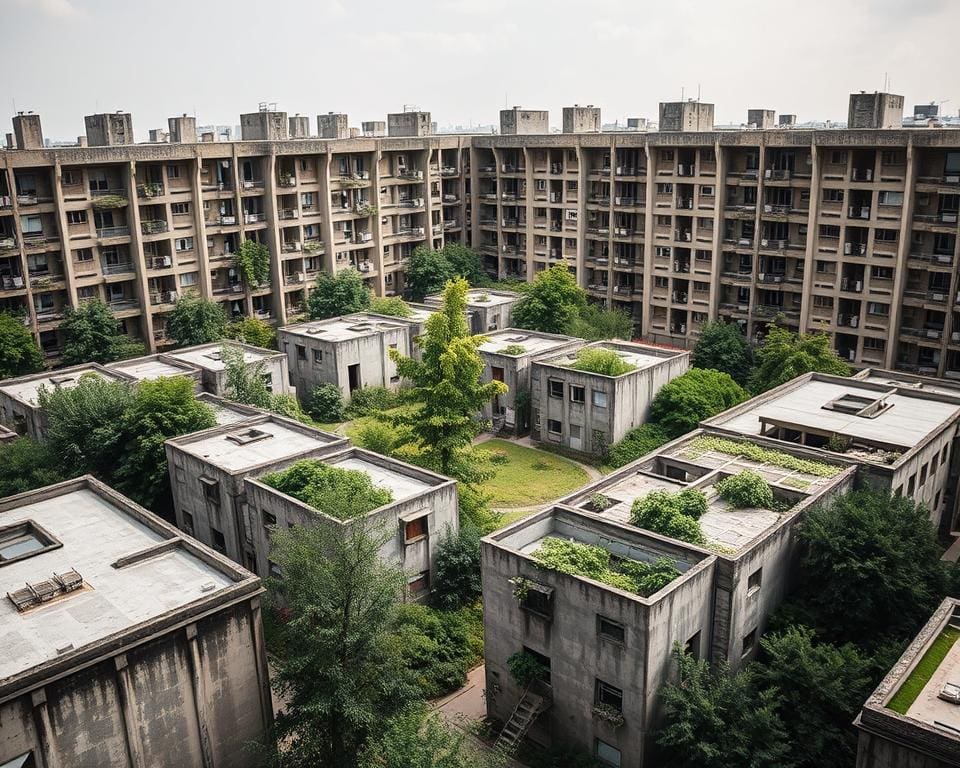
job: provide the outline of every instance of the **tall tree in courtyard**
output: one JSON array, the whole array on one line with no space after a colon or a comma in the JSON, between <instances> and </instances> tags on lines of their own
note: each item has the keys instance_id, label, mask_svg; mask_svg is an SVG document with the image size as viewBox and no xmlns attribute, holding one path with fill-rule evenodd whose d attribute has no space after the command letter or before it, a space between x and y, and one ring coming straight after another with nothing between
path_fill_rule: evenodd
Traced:
<instances>
[{"instance_id":1,"label":"tall tree in courtyard","mask_svg":"<svg viewBox=\"0 0 960 768\"><path fill-rule=\"evenodd\" d=\"M422 349L422 360L406 358L391 350L391 356L396 362L399 375L412 383L411 397L424 405L408 417L408 421L426 456L433 457L435 465L441 473L449 475L456 462L457 453L467 448L480 429L476 414L496 395L508 391L502 382L481 383L484 363L477 350L484 337L470 335L466 319L466 296L469 284L463 279L449 281L444 291L442 308L427 318L424 332L418 342Z\"/></svg>"},{"instance_id":2,"label":"tall tree in courtyard","mask_svg":"<svg viewBox=\"0 0 960 768\"><path fill-rule=\"evenodd\" d=\"M419 698L419 688L404 666L392 633L406 580L404 572L382 560L379 551L389 534L372 534L358 525L348 529L306 526L274 532L272 560L280 567L284 578L271 585L284 597L291 618L282 631L286 652L278 658L274 685L285 705L277 720L278 739L284 746L282 765L296 767L356 768L362 748L371 736L383 735L383 724Z\"/></svg>"},{"instance_id":3,"label":"tall tree in courtyard","mask_svg":"<svg viewBox=\"0 0 960 768\"><path fill-rule=\"evenodd\" d=\"M751 372L753 361L753 356L749 345L738 325L720 321L708 322L702 329L692 354L692 363L696 368L717 370L726 373L742 386L746 384Z\"/></svg>"},{"instance_id":4,"label":"tall tree in courtyard","mask_svg":"<svg viewBox=\"0 0 960 768\"><path fill-rule=\"evenodd\" d=\"M310 319L324 319L365 310L369 307L371 297L369 288L365 285L361 273L354 269L341 269L334 274L320 273L317 278L315 286L310 292L307 298L307 311Z\"/></svg>"},{"instance_id":5,"label":"tall tree in courtyard","mask_svg":"<svg viewBox=\"0 0 960 768\"><path fill-rule=\"evenodd\" d=\"M170 314L166 325L167 333L174 339L178 346L189 346L214 342L223 338L226 332L226 317L220 303L207 300L195 294L189 294L182 297L177 301L174 309Z\"/></svg>"},{"instance_id":6,"label":"tall tree in courtyard","mask_svg":"<svg viewBox=\"0 0 960 768\"><path fill-rule=\"evenodd\" d=\"M32 334L18 316L5 312L0 312L0 378L5 378L33 373L41 369L43 365L43 356Z\"/></svg>"},{"instance_id":7,"label":"tall tree in courtyard","mask_svg":"<svg viewBox=\"0 0 960 768\"><path fill-rule=\"evenodd\" d=\"M830 336L821 333L809 334L799 334L776 325L771 325L761 347L756 352L756 366L749 380L748 389L755 394L760 394L807 372L818 372L846 376L850 376L850 368L830 346Z\"/></svg>"},{"instance_id":8,"label":"tall tree in courtyard","mask_svg":"<svg viewBox=\"0 0 960 768\"><path fill-rule=\"evenodd\" d=\"M435 293L441 290L448 280L453 277L453 271L449 262L440 251L431 250L419 245L412 253L405 271L405 284L411 298L416 301L421 301L429 294Z\"/></svg>"},{"instance_id":9,"label":"tall tree in courtyard","mask_svg":"<svg viewBox=\"0 0 960 768\"><path fill-rule=\"evenodd\" d=\"M120 322L101 299L86 302L77 308L67 308L60 329L64 338L62 357L64 364L71 365L89 362L107 363L144 354L144 345L122 332Z\"/></svg>"},{"instance_id":10,"label":"tall tree in courtyard","mask_svg":"<svg viewBox=\"0 0 960 768\"><path fill-rule=\"evenodd\" d=\"M519 303L514 307L512 324L518 327L549 333L565 333L580 315L581 311L586 307L586 294L577 284L574 275L563 265L557 264L540 273Z\"/></svg>"}]
</instances>

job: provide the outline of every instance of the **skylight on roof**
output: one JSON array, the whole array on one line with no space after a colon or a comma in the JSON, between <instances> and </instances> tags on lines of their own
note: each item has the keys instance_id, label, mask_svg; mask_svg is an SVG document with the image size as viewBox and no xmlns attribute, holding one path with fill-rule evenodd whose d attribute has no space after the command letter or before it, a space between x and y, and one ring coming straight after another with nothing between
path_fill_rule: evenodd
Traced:
<instances>
[{"instance_id":1,"label":"skylight on roof","mask_svg":"<svg viewBox=\"0 0 960 768\"><path fill-rule=\"evenodd\" d=\"M241 446L264 440L273 437L271 433L254 428L248 428L234 433L228 434L225 438Z\"/></svg>"},{"instance_id":2,"label":"skylight on roof","mask_svg":"<svg viewBox=\"0 0 960 768\"><path fill-rule=\"evenodd\" d=\"M874 418L893 405L886 400L887 393L879 397L870 397L858 394L846 393L825 404L822 408L865 418Z\"/></svg>"}]
</instances>

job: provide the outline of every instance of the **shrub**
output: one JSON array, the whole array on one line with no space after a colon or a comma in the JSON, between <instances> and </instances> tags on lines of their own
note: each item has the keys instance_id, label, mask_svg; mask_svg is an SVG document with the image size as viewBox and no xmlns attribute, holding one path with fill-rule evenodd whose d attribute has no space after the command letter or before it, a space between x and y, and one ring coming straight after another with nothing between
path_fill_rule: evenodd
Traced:
<instances>
[{"instance_id":1,"label":"shrub","mask_svg":"<svg viewBox=\"0 0 960 768\"><path fill-rule=\"evenodd\" d=\"M226 332L227 337L258 347L271 349L275 348L275 340L276 334L273 328L265 322L255 317L245 317L227 325Z\"/></svg>"},{"instance_id":2,"label":"shrub","mask_svg":"<svg viewBox=\"0 0 960 768\"><path fill-rule=\"evenodd\" d=\"M398 317L408 318L414 314L408 304L401 297L375 297L370 300L369 311L373 313Z\"/></svg>"},{"instance_id":3,"label":"shrub","mask_svg":"<svg viewBox=\"0 0 960 768\"><path fill-rule=\"evenodd\" d=\"M616 468L630 463L644 456L670 440L670 436L658 425L651 423L647 423L627 433L622 440L611 447L608 453L607 463Z\"/></svg>"},{"instance_id":4,"label":"shrub","mask_svg":"<svg viewBox=\"0 0 960 768\"><path fill-rule=\"evenodd\" d=\"M393 456L398 448L410 439L405 437L406 433L396 426L392 424L378 419L374 419L368 423L363 424L352 436L353 442L358 446L370 451L389 456Z\"/></svg>"},{"instance_id":5,"label":"shrub","mask_svg":"<svg viewBox=\"0 0 960 768\"><path fill-rule=\"evenodd\" d=\"M590 504L592 511L601 512L609 508L612 503L610 499L601 493L594 493L590 499Z\"/></svg>"},{"instance_id":6,"label":"shrub","mask_svg":"<svg viewBox=\"0 0 960 768\"><path fill-rule=\"evenodd\" d=\"M684 450L683 455L688 458L695 458L710 450L728 455L742 457L761 463L767 463L775 466L821 477L831 477L843 471L844 467L796 457L781 451L764 448L755 444L712 436L704 436L693 439Z\"/></svg>"},{"instance_id":7,"label":"shrub","mask_svg":"<svg viewBox=\"0 0 960 768\"><path fill-rule=\"evenodd\" d=\"M493 450L488 452L490 462L495 465L506 465L509 461L509 457L505 450Z\"/></svg>"},{"instance_id":8,"label":"shrub","mask_svg":"<svg viewBox=\"0 0 960 768\"><path fill-rule=\"evenodd\" d=\"M518 356L524 354L527 350L523 345L517 344L511 344L501 349L497 350L497 354L513 356Z\"/></svg>"},{"instance_id":9,"label":"shrub","mask_svg":"<svg viewBox=\"0 0 960 768\"><path fill-rule=\"evenodd\" d=\"M295 463L285 470L268 474L261 478L264 483L311 506L319 512L341 520L349 520L363 515L392 501L394 497L389 490L375 486L367 473L357 470L348 470L325 464L317 459L306 459Z\"/></svg>"},{"instance_id":10,"label":"shrub","mask_svg":"<svg viewBox=\"0 0 960 768\"><path fill-rule=\"evenodd\" d=\"M767 482L758 474L750 470L744 470L737 474L729 476L717 482L715 487L721 498L737 508L770 508L774 501L773 491Z\"/></svg>"},{"instance_id":11,"label":"shrub","mask_svg":"<svg viewBox=\"0 0 960 768\"><path fill-rule=\"evenodd\" d=\"M456 534L448 527L438 545L436 556L436 575L433 599L438 607L446 609L458 608L475 602L481 596L480 559L480 532L468 521L462 521L460 530Z\"/></svg>"},{"instance_id":12,"label":"shrub","mask_svg":"<svg viewBox=\"0 0 960 768\"><path fill-rule=\"evenodd\" d=\"M549 670L534 656L525 649L508 657L507 664L510 674L517 685L524 688L534 681L544 679Z\"/></svg>"},{"instance_id":13,"label":"shrub","mask_svg":"<svg viewBox=\"0 0 960 768\"><path fill-rule=\"evenodd\" d=\"M352 414L360 416L384 411L396 406L398 401L396 393L383 387L362 387L353 393L349 408Z\"/></svg>"},{"instance_id":14,"label":"shrub","mask_svg":"<svg viewBox=\"0 0 960 768\"><path fill-rule=\"evenodd\" d=\"M698 522L699 517L707 510L706 499L703 493L695 489L686 489L678 493L662 490L656 490L634 501L631 511L631 523L635 526L691 543L701 545L707 542Z\"/></svg>"},{"instance_id":15,"label":"shrub","mask_svg":"<svg viewBox=\"0 0 960 768\"><path fill-rule=\"evenodd\" d=\"M651 406L650 420L656 423L673 438L691 431L697 427L698 423L748 399L750 395L734 381L728 374L713 370L695 368L669 382L660 389Z\"/></svg>"},{"instance_id":16,"label":"shrub","mask_svg":"<svg viewBox=\"0 0 960 768\"><path fill-rule=\"evenodd\" d=\"M636 366L626 362L620 358L614 350L588 347L580 350L569 367L573 369L612 377L619 376L636 369Z\"/></svg>"},{"instance_id":17,"label":"shrub","mask_svg":"<svg viewBox=\"0 0 960 768\"><path fill-rule=\"evenodd\" d=\"M843 453L847 451L850 446L851 441L849 437L833 433L826 442L825 447L827 450L838 453Z\"/></svg>"},{"instance_id":18,"label":"shrub","mask_svg":"<svg viewBox=\"0 0 960 768\"><path fill-rule=\"evenodd\" d=\"M332 383L324 383L315 387L309 398L307 406L308 413L316 420L327 423L343 421L346 417L346 412L340 387Z\"/></svg>"}]
</instances>

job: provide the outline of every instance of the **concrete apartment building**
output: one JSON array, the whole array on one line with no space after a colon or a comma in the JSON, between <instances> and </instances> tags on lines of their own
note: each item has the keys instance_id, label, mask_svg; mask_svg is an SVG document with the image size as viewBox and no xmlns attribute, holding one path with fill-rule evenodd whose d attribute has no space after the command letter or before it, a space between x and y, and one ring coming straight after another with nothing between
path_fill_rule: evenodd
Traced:
<instances>
[{"instance_id":1,"label":"concrete apartment building","mask_svg":"<svg viewBox=\"0 0 960 768\"><path fill-rule=\"evenodd\" d=\"M115 137L109 146L44 149L37 115L19 116L21 148L0 153L0 308L23 312L50 360L55 363L62 342L57 330L64 308L97 296L107 300L130 334L146 340L152 352L166 344L165 318L179 294L190 289L222 303L227 314L257 316L282 325L300 313L308 285L319 272L355 266L378 295L402 293L404 264L415 246L465 242L482 253L491 276L530 279L552 263L568 264L591 297L630 312L637 337L691 348L703 323L716 318L736 322L755 340L779 314L793 330L830 332L841 355L857 367L873 366L960 378L960 283L957 278L960 201L960 131L946 128L903 128L894 94L853 94L851 128L819 130L791 127L715 130L712 105L689 101L663 104L660 132L629 131L548 133L544 127L500 135L386 136L374 125L363 137L132 145ZM247 237L266 244L272 255L270 283L257 287L244 285L231 256Z\"/></svg>"},{"instance_id":2,"label":"concrete apartment building","mask_svg":"<svg viewBox=\"0 0 960 768\"><path fill-rule=\"evenodd\" d=\"M291 383L301 400L307 401L316 386L325 383L332 383L339 386L345 398L349 398L356 389L373 386L395 389L399 386L400 378L389 355L391 349L395 349L405 356L413 354L412 330L422 326L422 322L367 313L357 313L340 317L301 323L280 328L278 332L278 342L287 359Z\"/></svg>"},{"instance_id":3,"label":"concrete apartment building","mask_svg":"<svg viewBox=\"0 0 960 768\"><path fill-rule=\"evenodd\" d=\"M0 500L0 609L5 651L0 659L0 764L11 766L108 766L112 768L197 765L219 768L253 768L259 761L254 745L268 739L273 717L260 602L264 590L259 579L92 478L84 477Z\"/></svg>"},{"instance_id":4,"label":"concrete apartment building","mask_svg":"<svg viewBox=\"0 0 960 768\"><path fill-rule=\"evenodd\" d=\"M536 742L573 744L611 765L634 768L648 765L649 733L658 723L660 686L674 676L673 649L678 642L697 658L729 661L734 670L755 656L768 618L786 594L795 557L794 527L808 507L851 486L856 470L852 463L826 462L836 473L828 477L786 468L771 462L751 461L698 442L709 435L699 431L667 445L649 456L580 490L548 509L485 537L482 548L487 686L490 715L509 724L523 694L509 674L506 659L523 648L533 653L549 667L548 687L533 690L543 701L528 733ZM536 565L534 554L547 535L602 547L615 557L649 563L663 556L673 561L682 575L647 599L584 577L559 573ZM693 546L628 525L631 503L656 489L677 490L698 488L708 496L708 512L700 519L709 546ZM713 486L719 479L746 469L763 472L778 499L794 504L786 511L733 509L717 496ZM621 712L624 723L616 728L594 712L599 704ZM790 456L819 460L814 450L791 449ZM528 580L526 595L516 596L517 577ZM749 440L750 444L768 448L770 441ZM529 711L529 700L519 711Z\"/></svg>"},{"instance_id":5,"label":"concrete apartment building","mask_svg":"<svg viewBox=\"0 0 960 768\"><path fill-rule=\"evenodd\" d=\"M164 357L176 362L193 367L200 372L200 381L204 390L219 396L225 395L228 387L226 365L222 358L222 351L225 346L230 350L242 352L245 366L249 372L260 376L269 390L275 394L287 393L290 389L289 374L286 355L279 351L262 348L239 342L226 340L207 344L170 350Z\"/></svg>"},{"instance_id":6,"label":"concrete apartment building","mask_svg":"<svg viewBox=\"0 0 960 768\"><path fill-rule=\"evenodd\" d=\"M368 513L361 519L343 520L323 514L309 505L270 487L251 475L244 481L247 506L258 567L268 570L273 575L281 575L274 564L269 561L271 529L308 525L323 525L345 530L358 525L376 535L389 535L380 552L382 559L400 567L407 573L409 597L416 600L428 597L435 579L437 547L446 531L457 532L459 525L456 481L415 466L359 448L350 448L340 452L319 457L319 461L332 466L366 473L375 486L390 490L392 501Z\"/></svg>"},{"instance_id":7,"label":"concrete apartment building","mask_svg":"<svg viewBox=\"0 0 960 768\"><path fill-rule=\"evenodd\" d=\"M472 334L484 334L504 328L509 328L512 322L512 310L521 299L521 295L513 291L470 288L467 293L467 312ZM424 302L427 306L441 307L443 299L441 294L436 294L425 297Z\"/></svg>"},{"instance_id":8,"label":"concrete apartment building","mask_svg":"<svg viewBox=\"0 0 960 768\"><path fill-rule=\"evenodd\" d=\"M248 505L244 480L246 476L282 469L297 460L329 454L346 445L346 439L311 428L296 421L273 414L263 414L168 440L165 445L177 527L256 573L266 575L264 553L256 548L261 542L254 519L258 513Z\"/></svg>"},{"instance_id":9,"label":"concrete apartment building","mask_svg":"<svg viewBox=\"0 0 960 768\"><path fill-rule=\"evenodd\" d=\"M858 751L856 768L957 768L960 764L960 705L939 696L942 692L955 697L960 695L960 642L954 642L951 648L929 676L922 688L903 714L890 707L891 701L911 676L933 643L947 631L960 631L960 599L947 597L865 704L855 720L859 733Z\"/></svg>"},{"instance_id":10,"label":"concrete apartment building","mask_svg":"<svg viewBox=\"0 0 960 768\"><path fill-rule=\"evenodd\" d=\"M585 349L612 350L624 362L633 366L632 370L615 377L571 368L576 361L576 352L533 361L531 379L532 437L535 441L556 445L569 450L585 454L597 453L621 440L627 432L645 422L650 405L662 386L688 370L691 353L624 341L603 341L586 345Z\"/></svg>"},{"instance_id":11,"label":"concrete apartment building","mask_svg":"<svg viewBox=\"0 0 960 768\"><path fill-rule=\"evenodd\" d=\"M509 328L485 334L485 341L477 348L485 365L482 382L500 381L506 384L508 391L503 395L498 395L482 409L481 418L490 422L493 430L498 432L504 430L514 435L523 435L530 431L532 363L536 360L566 352L570 353L586 344L584 340L568 336Z\"/></svg>"},{"instance_id":12,"label":"concrete apartment building","mask_svg":"<svg viewBox=\"0 0 960 768\"><path fill-rule=\"evenodd\" d=\"M945 534L960 527L956 494L958 471L957 441L960 422L960 395L949 383L920 378L915 381L901 378L896 372L866 370L854 379L815 373L803 375L703 422L703 426L733 435L765 437L782 443L812 447L823 455L843 457L858 464L858 483L910 497L929 508L932 522Z\"/></svg>"},{"instance_id":13,"label":"concrete apartment building","mask_svg":"<svg viewBox=\"0 0 960 768\"><path fill-rule=\"evenodd\" d=\"M125 375L136 381L146 381L164 377L184 377L192 379L196 390L201 390L201 371L196 368L164 354L159 353L136 358L131 358L107 364L108 369Z\"/></svg>"}]
</instances>

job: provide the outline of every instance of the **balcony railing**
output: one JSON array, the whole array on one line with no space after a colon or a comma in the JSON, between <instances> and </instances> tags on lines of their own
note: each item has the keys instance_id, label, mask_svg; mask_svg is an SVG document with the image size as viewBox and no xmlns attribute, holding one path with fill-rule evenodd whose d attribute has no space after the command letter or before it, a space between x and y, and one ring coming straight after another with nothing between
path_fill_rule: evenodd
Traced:
<instances>
[{"instance_id":1,"label":"balcony railing","mask_svg":"<svg viewBox=\"0 0 960 768\"><path fill-rule=\"evenodd\" d=\"M134 268L132 262L122 262L124 263L110 264L102 263L101 270L104 275L110 275L134 272Z\"/></svg>"},{"instance_id":2,"label":"balcony railing","mask_svg":"<svg viewBox=\"0 0 960 768\"><path fill-rule=\"evenodd\" d=\"M266 221L266 214L262 212L258 213L244 213L244 224L250 224L262 222Z\"/></svg>"},{"instance_id":3,"label":"balcony railing","mask_svg":"<svg viewBox=\"0 0 960 768\"><path fill-rule=\"evenodd\" d=\"M103 239L128 236L130 233L129 226L115 226L111 227L97 228L97 237Z\"/></svg>"},{"instance_id":4,"label":"balcony railing","mask_svg":"<svg viewBox=\"0 0 960 768\"><path fill-rule=\"evenodd\" d=\"M168 231L168 223L164 220L149 220L141 222L141 228L142 234L146 235L164 233Z\"/></svg>"},{"instance_id":5,"label":"balcony railing","mask_svg":"<svg viewBox=\"0 0 960 768\"><path fill-rule=\"evenodd\" d=\"M137 192L139 198L150 198L162 196L164 193L164 185L159 182L148 182L137 185Z\"/></svg>"}]
</instances>

